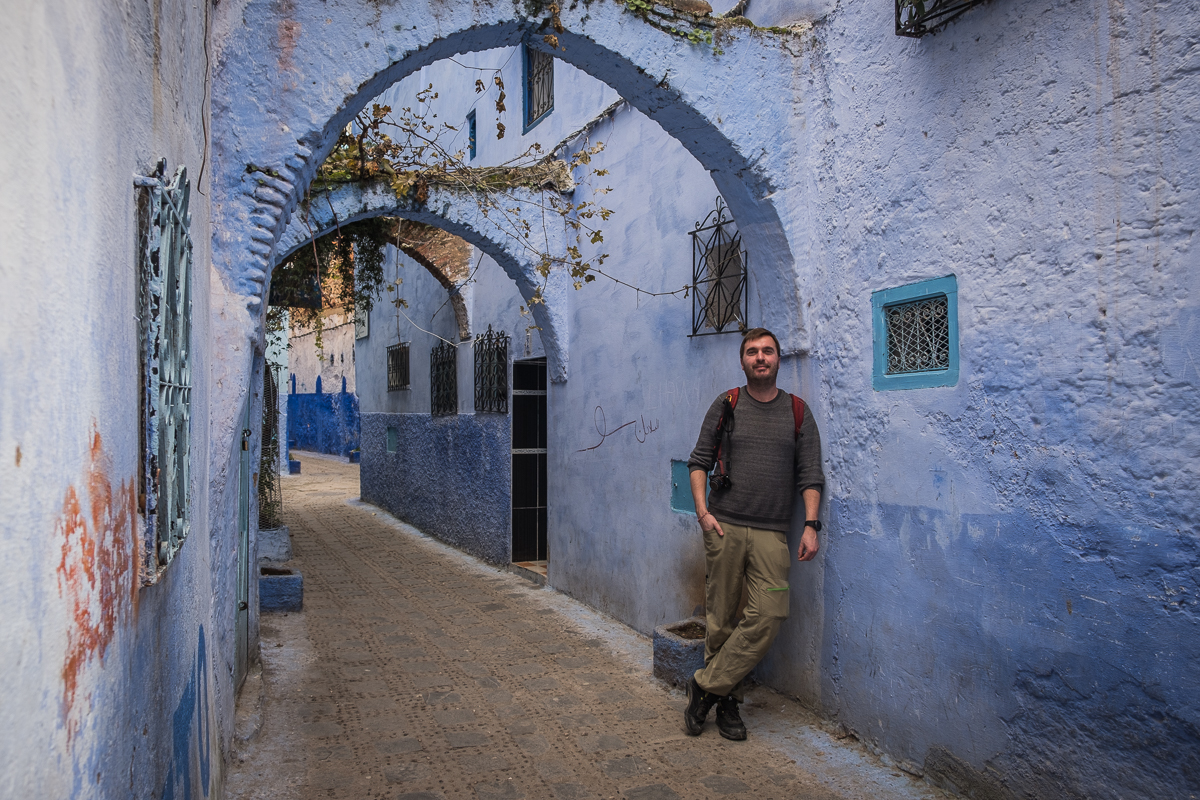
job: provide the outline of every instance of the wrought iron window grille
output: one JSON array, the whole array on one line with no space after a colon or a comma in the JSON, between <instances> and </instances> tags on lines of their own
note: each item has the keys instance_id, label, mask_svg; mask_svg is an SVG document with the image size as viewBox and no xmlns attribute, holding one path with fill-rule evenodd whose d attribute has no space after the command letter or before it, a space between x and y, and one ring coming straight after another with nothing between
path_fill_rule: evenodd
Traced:
<instances>
[{"instance_id":1,"label":"wrought iron window grille","mask_svg":"<svg viewBox=\"0 0 1200 800\"><path fill-rule=\"evenodd\" d=\"M526 44L522 46L524 70L523 91L524 120L523 133L529 131L552 111L554 106L554 57L548 53L532 48Z\"/></svg>"},{"instance_id":2,"label":"wrought iron window grille","mask_svg":"<svg viewBox=\"0 0 1200 800\"><path fill-rule=\"evenodd\" d=\"M476 413L483 412L508 413L508 349L510 338L505 331L494 332L489 324L487 332L475 339L474 348L475 408Z\"/></svg>"},{"instance_id":3,"label":"wrought iron window grille","mask_svg":"<svg viewBox=\"0 0 1200 800\"><path fill-rule=\"evenodd\" d=\"M715 209L690 232L693 244L693 294L692 337L746 330L748 315L748 254L742 247L741 237L722 200L718 195Z\"/></svg>"},{"instance_id":4,"label":"wrought iron window grille","mask_svg":"<svg viewBox=\"0 0 1200 800\"><path fill-rule=\"evenodd\" d=\"M934 33L939 30L955 18L970 8L985 1L983 0L895 0L895 35L915 38Z\"/></svg>"},{"instance_id":5,"label":"wrought iron window grille","mask_svg":"<svg viewBox=\"0 0 1200 800\"><path fill-rule=\"evenodd\" d=\"M888 306L883 308L887 342L887 362L886 373L890 375L946 370L950 367L950 340L948 298L944 294L915 301Z\"/></svg>"},{"instance_id":6,"label":"wrought iron window grille","mask_svg":"<svg viewBox=\"0 0 1200 800\"><path fill-rule=\"evenodd\" d=\"M444 342L431 349L431 415L440 416L457 414L457 347L450 343Z\"/></svg>"},{"instance_id":7,"label":"wrought iron window grille","mask_svg":"<svg viewBox=\"0 0 1200 800\"><path fill-rule=\"evenodd\" d=\"M394 391L408 389L410 385L410 343L399 343L389 346L386 351L387 367L387 391Z\"/></svg>"},{"instance_id":8,"label":"wrought iron window grille","mask_svg":"<svg viewBox=\"0 0 1200 800\"><path fill-rule=\"evenodd\" d=\"M150 176L136 178L139 242L139 343L141 368L139 505L145 521L142 572L142 585L155 584L181 547L189 532L191 359L192 289L192 241L190 235L190 185L185 167L180 166L169 181L165 177L165 158Z\"/></svg>"}]
</instances>

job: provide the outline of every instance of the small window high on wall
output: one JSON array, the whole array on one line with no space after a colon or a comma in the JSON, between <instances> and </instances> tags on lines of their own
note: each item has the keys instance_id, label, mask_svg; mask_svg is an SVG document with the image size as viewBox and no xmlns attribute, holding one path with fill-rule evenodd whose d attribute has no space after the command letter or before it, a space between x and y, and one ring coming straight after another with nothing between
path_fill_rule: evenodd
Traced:
<instances>
[{"instance_id":1,"label":"small window high on wall","mask_svg":"<svg viewBox=\"0 0 1200 800\"><path fill-rule=\"evenodd\" d=\"M145 521L142 584L155 583L180 549L189 532L191 364L191 295L192 241L190 235L190 186L185 167L179 167L169 182L165 177L166 162L161 160L153 174L136 179L139 236L138 315L141 374L139 507Z\"/></svg>"},{"instance_id":2,"label":"small window high on wall","mask_svg":"<svg viewBox=\"0 0 1200 800\"><path fill-rule=\"evenodd\" d=\"M524 116L523 132L527 132L550 114L554 106L554 60L553 55L522 45L524 72L523 80Z\"/></svg>"},{"instance_id":3,"label":"small window high on wall","mask_svg":"<svg viewBox=\"0 0 1200 800\"><path fill-rule=\"evenodd\" d=\"M877 391L952 386L958 382L959 363L956 278L952 275L909 285L875 292L872 296L873 338L873 386Z\"/></svg>"}]
</instances>

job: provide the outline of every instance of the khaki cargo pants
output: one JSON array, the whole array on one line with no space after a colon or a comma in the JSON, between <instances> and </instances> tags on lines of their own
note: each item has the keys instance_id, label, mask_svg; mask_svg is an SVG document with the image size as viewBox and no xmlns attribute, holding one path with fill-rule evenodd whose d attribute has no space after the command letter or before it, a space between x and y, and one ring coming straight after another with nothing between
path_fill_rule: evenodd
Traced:
<instances>
[{"instance_id":1,"label":"khaki cargo pants","mask_svg":"<svg viewBox=\"0 0 1200 800\"><path fill-rule=\"evenodd\" d=\"M704 531L706 558L706 627L705 667L695 673L695 679L701 688L718 695L733 694L739 701L743 700L741 681L765 655L778 634L781 622L788 617L790 597L788 578L790 555L785 532L721 523L725 535L721 537L714 531ZM744 587L747 591L748 600L741 620L736 619Z\"/></svg>"}]
</instances>

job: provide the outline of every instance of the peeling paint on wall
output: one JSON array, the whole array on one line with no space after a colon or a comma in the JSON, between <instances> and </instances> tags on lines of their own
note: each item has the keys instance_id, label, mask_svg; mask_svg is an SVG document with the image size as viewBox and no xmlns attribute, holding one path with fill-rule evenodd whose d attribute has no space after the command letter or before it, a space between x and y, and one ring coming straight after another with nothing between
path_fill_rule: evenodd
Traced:
<instances>
[{"instance_id":1,"label":"peeling paint on wall","mask_svg":"<svg viewBox=\"0 0 1200 800\"><path fill-rule=\"evenodd\" d=\"M79 729L84 712L76 706L80 676L90 663L103 658L119 627L136 616L137 590L138 538L135 534L136 500L134 480L122 481L115 493L109 475L111 462L104 450L102 439L93 420L89 461L85 478L86 496L82 502L75 486L68 486L55 533L56 540L61 540L61 560L57 569L60 595L69 603L71 624L67 631L67 648L62 669L63 687L62 714L70 743ZM90 523L84 511L84 501L90 513Z\"/></svg>"}]
</instances>

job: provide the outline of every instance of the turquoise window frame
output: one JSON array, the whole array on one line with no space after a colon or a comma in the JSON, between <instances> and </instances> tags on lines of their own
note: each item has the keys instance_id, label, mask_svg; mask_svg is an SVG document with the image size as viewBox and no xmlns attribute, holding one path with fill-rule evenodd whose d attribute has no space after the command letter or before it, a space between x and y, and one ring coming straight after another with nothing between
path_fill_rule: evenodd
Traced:
<instances>
[{"instance_id":1,"label":"turquoise window frame","mask_svg":"<svg viewBox=\"0 0 1200 800\"><path fill-rule=\"evenodd\" d=\"M889 289L873 292L871 297L873 334L873 370L872 383L875 391L882 391L944 387L957 385L960 371L959 336L956 275L947 276ZM893 306L938 297L946 296L949 346L949 365L947 369L895 374L887 374L887 339L884 309Z\"/></svg>"},{"instance_id":2,"label":"turquoise window frame","mask_svg":"<svg viewBox=\"0 0 1200 800\"><path fill-rule=\"evenodd\" d=\"M671 463L671 479L672 483L671 500L671 507L674 512L696 514L694 500L690 486L690 473L687 462L673 459Z\"/></svg>"}]
</instances>

